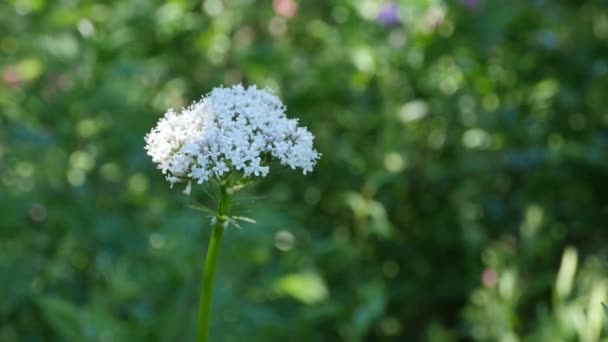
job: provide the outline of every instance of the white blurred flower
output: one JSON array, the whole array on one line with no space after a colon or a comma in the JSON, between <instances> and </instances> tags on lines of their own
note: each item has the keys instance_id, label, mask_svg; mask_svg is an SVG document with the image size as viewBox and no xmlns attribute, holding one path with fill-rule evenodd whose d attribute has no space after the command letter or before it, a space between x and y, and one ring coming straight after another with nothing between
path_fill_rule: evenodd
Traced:
<instances>
[{"instance_id":1,"label":"white blurred flower","mask_svg":"<svg viewBox=\"0 0 608 342\"><path fill-rule=\"evenodd\" d=\"M259 176L266 176L270 170L268 164L272 156L281 163L294 169L301 168L304 174L311 172L320 155L313 147L314 136L304 127L299 127L297 119L287 119L285 112L286 108L278 97L270 91L251 86L245 89L241 84L228 88L221 87L213 89L207 96L178 112L170 109L145 138L147 144L145 148L171 184L186 181L196 181L200 184L211 179L219 180L234 172L246 177Z\"/></svg>"}]
</instances>

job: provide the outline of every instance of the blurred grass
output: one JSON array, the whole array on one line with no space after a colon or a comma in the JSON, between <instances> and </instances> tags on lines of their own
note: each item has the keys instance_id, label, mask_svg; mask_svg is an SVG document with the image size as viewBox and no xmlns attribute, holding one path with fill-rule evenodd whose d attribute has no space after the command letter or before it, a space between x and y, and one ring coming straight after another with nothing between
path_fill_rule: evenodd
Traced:
<instances>
[{"instance_id":1,"label":"blurred grass","mask_svg":"<svg viewBox=\"0 0 608 342\"><path fill-rule=\"evenodd\" d=\"M0 341L185 341L194 339L198 293L209 226L204 216L186 206L205 196L200 189L187 199L178 188L170 189L143 150L143 136L168 107L183 107L218 84L252 83L276 89L294 115L317 136L316 145L323 157L312 176L277 171L251 191L266 197L255 202L249 215L259 223L226 233L214 305L213 340L222 341L470 341L599 341L606 324L601 304L606 301L608 146L608 4L605 0L573 1L418 0L397 2L397 23L377 19L389 1L299 1L277 0L270 2L207 0L88 1L9 0L0 3L0 307Z\"/></svg>"}]
</instances>

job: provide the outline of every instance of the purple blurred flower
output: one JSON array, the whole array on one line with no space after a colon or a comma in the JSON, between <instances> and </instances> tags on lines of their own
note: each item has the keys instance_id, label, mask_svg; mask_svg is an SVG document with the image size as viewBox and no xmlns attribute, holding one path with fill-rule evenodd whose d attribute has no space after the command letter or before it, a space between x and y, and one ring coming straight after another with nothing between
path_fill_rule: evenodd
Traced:
<instances>
[{"instance_id":1,"label":"purple blurred flower","mask_svg":"<svg viewBox=\"0 0 608 342\"><path fill-rule=\"evenodd\" d=\"M471 10L475 10L479 8L481 4L481 0L461 0L462 5L466 7Z\"/></svg>"},{"instance_id":2,"label":"purple blurred flower","mask_svg":"<svg viewBox=\"0 0 608 342\"><path fill-rule=\"evenodd\" d=\"M385 4L381 9L376 20L380 23L386 26L395 26L401 24L400 6L396 3L391 1Z\"/></svg>"}]
</instances>

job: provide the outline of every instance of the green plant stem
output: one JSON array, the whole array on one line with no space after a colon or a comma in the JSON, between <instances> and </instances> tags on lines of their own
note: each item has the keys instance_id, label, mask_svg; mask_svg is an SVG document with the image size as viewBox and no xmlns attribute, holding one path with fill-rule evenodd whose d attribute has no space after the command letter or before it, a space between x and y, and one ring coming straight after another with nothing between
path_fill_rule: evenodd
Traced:
<instances>
[{"instance_id":1,"label":"green plant stem","mask_svg":"<svg viewBox=\"0 0 608 342\"><path fill-rule=\"evenodd\" d=\"M209 338L212 298L215 275L221 242L225 228L225 219L223 219L228 212L230 204L230 198L224 186L221 186L221 197L218 210L217 221L213 228L208 248L203 277L201 292L199 321L198 342L207 342Z\"/></svg>"},{"instance_id":2,"label":"green plant stem","mask_svg":"<svg viewBox=\"0 0 608 342\"><path fill-rule=\"evenodd\" d=\"M201 291L200 311L199 322L199 331L198 342L207 342L209 337L210 323L210 315L213 289L215 273L217 265L217 261L224 229L223 222L218 221L214 227L209 244L205 266Z\"/></svg>"}]
</instances>

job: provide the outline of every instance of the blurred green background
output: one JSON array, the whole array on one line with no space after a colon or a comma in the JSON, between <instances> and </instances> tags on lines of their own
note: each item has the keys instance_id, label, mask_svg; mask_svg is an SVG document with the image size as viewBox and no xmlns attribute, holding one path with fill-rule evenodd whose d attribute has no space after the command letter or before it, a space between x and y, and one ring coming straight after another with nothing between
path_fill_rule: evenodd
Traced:
<instances>
[{"instance_id":1,"label":"blurred green background","mask_svg":"<svg viewBox=\"0 0 608 342\"><path fill-rule=\"evenodd\" d=\"M210 232L207 219L186 205L204 197L199 188L191 198L170 187L145 153L143 138L167 108L185 106L219 84L257 84L275 89L287 105L289 113L316 134L315 146L324 155L312 175L276 171L249 191L265 197L252 204L250 216L259 223L229 230L223 243L215 294L212 341L599 341L607 328L601 304L608 296L608 0L403 0L317 1L189 0L2 0L0 10L0 341L194 341L204 253Z\"/></svg>"}]
</instances>

